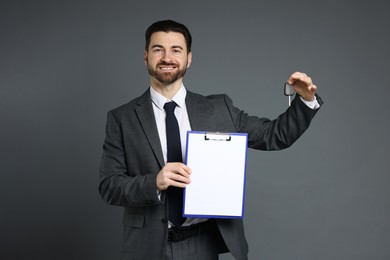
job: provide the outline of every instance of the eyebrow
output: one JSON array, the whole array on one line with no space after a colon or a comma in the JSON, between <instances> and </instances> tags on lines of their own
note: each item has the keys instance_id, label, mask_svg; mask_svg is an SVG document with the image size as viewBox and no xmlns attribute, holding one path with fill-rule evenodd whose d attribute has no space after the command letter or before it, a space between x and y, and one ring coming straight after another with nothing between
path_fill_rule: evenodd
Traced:
<instances>
[{"instance_id":1,"label":"eyebrow","mask_svg":"<svg viewBox=\"0 0 390 260\"><path fill-rule=\"evenodd\" d=\"M170 47L172 49L173 49L180 48L178 49L184 50L183 47L182 47L179 45L175 45ZM151 47L152 49L155 48L164 48L162 45L156 44Z\"/></svg>"},{"instance_id":2,"label":"eyebrow","mask_svg":"<svg viewBox=\"0 0 390 260\"><path fill-rule=\"evenodd\" d=\"M178 48L182 50L184 50L183 47L179 46L172 46L172 48Z\"/></svg>"}]
</instances>

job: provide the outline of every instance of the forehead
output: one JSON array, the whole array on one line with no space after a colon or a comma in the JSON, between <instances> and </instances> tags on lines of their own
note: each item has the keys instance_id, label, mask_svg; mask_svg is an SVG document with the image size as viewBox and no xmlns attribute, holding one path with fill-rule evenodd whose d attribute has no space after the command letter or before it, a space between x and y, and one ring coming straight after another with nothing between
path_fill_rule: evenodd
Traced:
<instances>
[{"instance_id":1,"label":"forehead","mask_svg":"<svg viewBox=\"0 0 390 260\"><path fill-rule=\"evenodd\" d=\"M156 45L161 46L166 48L170 48L175 46L179 46L186 50L186 44L185 39L183 34L176 32L156 32L151 35L151 36L149 48L150 48Z\"/></svg>"}]
</instances>

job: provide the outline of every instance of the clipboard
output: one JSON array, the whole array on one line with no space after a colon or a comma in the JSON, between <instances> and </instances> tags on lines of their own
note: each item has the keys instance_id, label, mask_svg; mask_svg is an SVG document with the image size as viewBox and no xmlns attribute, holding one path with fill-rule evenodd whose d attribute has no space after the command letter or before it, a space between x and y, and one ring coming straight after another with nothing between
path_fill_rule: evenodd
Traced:
<instances>
[{"instance_id":1,"label":"clipboard","mask_svg":"<svg viewBox=\"0 0 390 260\"><path fill-rule=\"evenodd\" d=\"M216 133L193 131L187 131L187 137L186 156L185 163L192 169L191 178L191 182L185 189L183 203L183 216L195 218L244 218L244 212L246 172L247 148L247 143L248 135L245 133Z\"/></svg>"}]
</instances>

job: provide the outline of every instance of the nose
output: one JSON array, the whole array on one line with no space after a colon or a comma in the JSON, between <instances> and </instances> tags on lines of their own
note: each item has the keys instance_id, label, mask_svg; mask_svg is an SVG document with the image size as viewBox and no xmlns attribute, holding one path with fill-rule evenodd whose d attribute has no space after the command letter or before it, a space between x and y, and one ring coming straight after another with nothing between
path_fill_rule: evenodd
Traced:
<instances>
[{"instance_id":1,"label":"nose","mask_svg":"<svg viewBox=\"0 0 390 260\"><path fill-rule=\"evenodd\" d=\"M164 52L162 56L161 60L165 62L170 62L172 60L169 52Z\"/></svg>"}]
</instances>

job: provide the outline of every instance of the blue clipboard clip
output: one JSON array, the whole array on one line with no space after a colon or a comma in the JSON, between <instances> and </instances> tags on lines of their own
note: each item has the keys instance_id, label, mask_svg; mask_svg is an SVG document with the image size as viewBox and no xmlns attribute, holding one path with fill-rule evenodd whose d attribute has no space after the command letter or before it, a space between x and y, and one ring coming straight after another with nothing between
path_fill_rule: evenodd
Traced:
<instances>
[{"instance_id":1,"label":"blue clipboard clip","mask_svg":"<svg viewBox=\"0 0 390 260\"><path fill-rule=\"evenodd\" d=\"M212 132L210 133L206 132L204 138L207 141L231 141L231 135L226 133Z\"/></svg>"}]
</instances>

